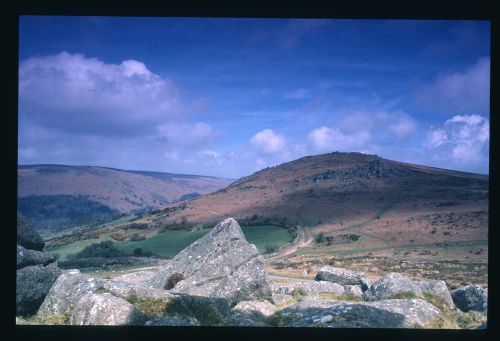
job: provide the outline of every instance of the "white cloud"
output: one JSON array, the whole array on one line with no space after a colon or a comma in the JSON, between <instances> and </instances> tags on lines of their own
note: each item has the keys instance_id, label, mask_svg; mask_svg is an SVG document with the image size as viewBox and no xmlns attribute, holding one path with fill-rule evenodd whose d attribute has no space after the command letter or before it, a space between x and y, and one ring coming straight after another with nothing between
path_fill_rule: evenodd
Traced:
<instances>
[{"instance_id":1,"label":"white cloud","mask_svg":"<svg viewBox=\"0 0 500 341\"><path fill-rule=\"evenodd\" d=\"M286 141L283 135L276 133L270 129L266 129L257 133L251 138L250 142L260 151L264 153L271 154L279 153L284 151L286 147Z\"/></svg>"},{"instance_id":2,"label":"white cloud","mask_svg":"<svg viewBox=\"0 0 500 341\"><path fill-rule=\"evenodd\" d=\"M158 122L184 114L180 105L180 97L179 92L173 82L151 72L142 62L134 60L126 60L118 64L108 64L96 58L88 58L81 54L71 54L67 52L43 57L35 57L22 61L19 68L19 93L20 113L28 119L53 128L78 133L93 133L112 134L126 131L126 135L151 126ZM125 125L129 130L124 130Z\"/></svg>"},{"instance_id":3,"label":"white cloud","mask_svg":"<svg viewBox=\"0 0 500 341\"><path fill-rule=\"evenodd\" d=\"M425 108L431 110L441 111L445 113L454 112L463 113L472 111L489 114L490 76L490 58L486 57L480 59L468 69L463 72L453 72L440 75L433 83L420 90L417 96L417 102Z\"/></svg>"},{"instance_id":4,"label":"white cloud","mask_svg":"<svg viewBox=\"0 0 500 341\"><path fill-rule=\"evenodd\" d=\"M412 134L416 131L417 127L417 123L407 115L406 114L398 116L395 123L389 125L389 130L397 136L397 137L402 138L406 137Z\"/></svg>"},{"instance_id":5,"label":"white cloud","mask_svg":"<svg viewBox=\"0 0 500 341\"><path fill-rule=\"evenodd\" d=\"M437 128L431 127L424 145L435 153L436 158L441 158L445 160L450 158L459 164L466 165L487 165L489 145L489 120L479 115L457 115L447 120L442 127Z\"/></svg>"},{"instance_id":6,"label":"white cloud","mask_svg":"<svg viewBox=\"0 0 500 341\"><path fill-rule=\"evenodd\" d=\"M323 126L312 131L311 131L308 136L312 144L315 149L322 152L337 151L350 151L363 146L370 140L370 134L365 131L358 132L350 134L346 134L337 128L331 128Z\"/></svg>"}]
</instances>

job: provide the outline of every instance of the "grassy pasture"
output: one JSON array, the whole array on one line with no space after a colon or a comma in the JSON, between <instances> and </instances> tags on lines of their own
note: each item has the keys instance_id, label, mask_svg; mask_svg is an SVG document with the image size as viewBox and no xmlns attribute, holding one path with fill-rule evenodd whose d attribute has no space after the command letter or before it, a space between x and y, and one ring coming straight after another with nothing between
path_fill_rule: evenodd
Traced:
<instances>
[{"instance_id":1,"label":"grassy pasture","mask_svg":"<svg viewBox=\"0 0 500 341\"><path fill-rule=\"evenodd\" d=\"M115 242L119 249L131 253L137 248L142 248L143 251L150 251L164 257L173 257L184 248L210 231L210 229L204 229L195 231L177 230L170 230L147 239L139 241L133 241ZM255 244L261 253L265 252L267 246L275 245L279 247L291 241L292 239L287 229L278 226L270 225L263 225L261 226L243 226L242 229L248 242ZM79 252L85 247L94 243L98 243L110 239L107 235L98 239L94 239L79 241L71 244L49 249L47 250L52 254L56 253L60 255L60 260L66 260L68 254Z\"/></svg>"}]
</instances>

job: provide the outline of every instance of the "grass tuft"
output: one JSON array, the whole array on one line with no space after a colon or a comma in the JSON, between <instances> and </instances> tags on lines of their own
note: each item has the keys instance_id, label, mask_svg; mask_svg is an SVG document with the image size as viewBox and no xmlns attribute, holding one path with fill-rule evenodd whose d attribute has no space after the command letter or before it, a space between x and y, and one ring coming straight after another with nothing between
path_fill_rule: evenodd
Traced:
<instances>
[{"instance_id":1,"label":"grass tuft","mask_svg":"<svg viewBox=\"0 0 500 341\"><path fill-rule=\"evenodd\" d=\"M399 292L392 296L393 299L412 299L417 298L417 295L413 292L408 291L406 292Z\"/></svg>"},{"instance_id":2,"label":"grass tuft","mask_svg":"<svg viewBox=\"0 0 500 341\"><path fill-rule=\"evenodd\" d=\"M342 294L340 295L328 292L323 292L319 294L320 298L326 299L330 299L344 301L362 302L362 297L357 296L348 294Z\"/></svg>"},{"instance_id":3,"label":"grass tuft","mask_svg":"<svg viewBox=\"0 0 500 341\"><path fill-rule=\"evenodd\" d=\"M71 314L68 311L67 313L55 314L50 314L36 315L29 317L16 317L16 324L23 325L67 325L69 322Z\"/></svg>"}]
</instances>

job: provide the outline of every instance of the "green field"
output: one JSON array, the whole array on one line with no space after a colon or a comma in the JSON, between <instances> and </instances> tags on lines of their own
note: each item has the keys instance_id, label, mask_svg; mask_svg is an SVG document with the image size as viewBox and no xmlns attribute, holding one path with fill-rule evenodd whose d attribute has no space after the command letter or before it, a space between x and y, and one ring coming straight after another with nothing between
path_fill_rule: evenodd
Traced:
<instances>
[{"instance_id":1,"label":"green field","mask_svg":"<svg viewBox=\"0 0 500 341\"><path fill-rule=\"evenodd\" d=\"M131 253L137 248L142 248L143 251L150 251L164 257L173 257L191 243L200 238L210 231L210 229L196 230L198 231L171 230L142 241L135 241L115 242L119 249ZM272 225L263 225L261 226L243 226L242 229L248 242L256 245L260 253L264 253L267 246L275 245L279 247L287 243L293 241L287 229ZM80 241L67 245L46 250L53 254L56 253L60 255L60 260L66 260L67 254L76 253L91 244L110 239L104 238Z\"/></svg>"},{"instance_id":2,"label":"green field","mask_svg":"<svg viewBox=\"0 0 500 341\"><path fill-rule=\"evenodd\" d=\"M96 244L106 240L110 240L111 238L107 236L102 236L98 239L90 239L78 241L70 244L56 247L52 248L46 248L46 251L54 255L57 254L59 255L59 260L67 260L67 255L70 254L77 253L87 246L92 244Z\"/></svg>"}]
</instances>

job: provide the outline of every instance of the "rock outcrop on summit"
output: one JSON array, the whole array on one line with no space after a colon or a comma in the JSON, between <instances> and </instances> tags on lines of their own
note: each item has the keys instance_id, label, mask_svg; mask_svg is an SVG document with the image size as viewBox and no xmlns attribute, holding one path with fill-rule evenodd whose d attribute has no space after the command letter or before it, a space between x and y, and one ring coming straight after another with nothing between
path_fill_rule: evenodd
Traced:
<instances>
[{"instance_id":1,"label":"rock outcrop on summit","mask_svg":"<svg viewBox=\"0 0 500 341\"><path fill-rule=\"evenodd\" d=\"M232 303L251 300L272 300L272 294L264 260L254 245L248 243L237 221L232 218L228 218L219 223L207 234L184 249L167 264L159 272L151 281L151 286L155 288L167 289L175 292L186 293L192 295L223 298Z\"/></svg>"}]
</instances>

